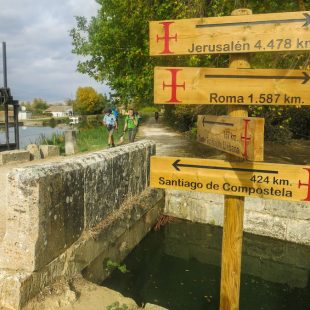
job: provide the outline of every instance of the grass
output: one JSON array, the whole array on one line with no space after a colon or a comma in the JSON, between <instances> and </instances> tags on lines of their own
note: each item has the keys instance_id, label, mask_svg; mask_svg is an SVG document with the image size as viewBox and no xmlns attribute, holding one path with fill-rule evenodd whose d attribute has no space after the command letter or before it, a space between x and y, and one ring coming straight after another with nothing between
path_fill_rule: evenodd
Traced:
<instances>
[{"instance_id":1,"label":"grass","mask_svg":"<svg viewBox=\"0 0 310 310\"><path fill-rule=\"evenodd\" d=\"M139 113L153 113L157 111L158 113L160 109L160 108L156 106L147 106L149 107L144 107L139 110Z\"/></svg>"},{"instance_id":2,"label":"grass","mask_svg":"<svg viewBox=\"0 0 310 310\"><path fill-rule=\"evenodd\" d=\"M107 147L108 143L108 132L106 128L98 122L97 124L90 128L84 127L80 128L77 137L77 145L80 152L92 151L100 149ZM124 126L124 117L120 117L119 122L119 129L114 132L114 140L116 144L122 134L122 130Z\"/></svg>"}]
</instances>

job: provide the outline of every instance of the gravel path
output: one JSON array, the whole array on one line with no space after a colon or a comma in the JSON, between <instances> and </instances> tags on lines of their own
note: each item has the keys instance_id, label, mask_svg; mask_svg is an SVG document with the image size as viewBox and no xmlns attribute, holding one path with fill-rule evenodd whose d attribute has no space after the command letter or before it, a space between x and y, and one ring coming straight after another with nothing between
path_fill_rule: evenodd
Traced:
<instances>
[{"instance_id":1,"label":"gravel path","mask_svg":"<svg viewBox=\"0 0 310 310\"><path fill-rule=\"evenodd\" d=\"M184 134L179 133L163 124L161 120L156 124L155 119L151 117L140 127L137 139L150 139L156 142L157 146L157 155L165 156L209 158L225 159L225 155L221 152L215 149L194 141L191 141L184 136ZM284 145L267 142L265 144L265 162L287 163L305 165L310 164L310 140L295 140L290 143Z\"/></svg>"}]
</instances>

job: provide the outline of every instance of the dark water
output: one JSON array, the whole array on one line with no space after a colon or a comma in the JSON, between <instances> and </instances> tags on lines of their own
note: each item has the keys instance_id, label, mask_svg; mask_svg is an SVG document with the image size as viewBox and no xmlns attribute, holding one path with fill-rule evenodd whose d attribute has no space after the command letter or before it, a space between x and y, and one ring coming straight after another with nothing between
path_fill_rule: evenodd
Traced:
<instances>
[{"instance_id":1,"label":"dark water","mask_svg":"<svg viewBox=\"0 0 310 310\"><path fill-rule=\"evenodd\" d=\"M28 144L35 143L40 139L41 135L43 135L48 138L52 136L54 133L59 134L63 132L63 129L58 128L46 127L35 127L21 126L19 127L20 139L20 148L25 148ZM5 133L4 128L0 128L0 144L4 144L6 140L5 139ZM10 142L15 142L14 137L14 129L12 126L9 130L10 138Z\"/></svg>"},{"instance_id":2,"label":"dark water","mask_svg":"<svg viewBox=\"0 0 310 310\"><path fill-rule=\"evenodd\" d=\"M219 309L220 273L221 242L222 228L200 224L195 224L184 221L179 221L168 225L157 232L152 231L146 237L127 258L124 262L130 272L123 274L117 270L112 273L111 277L104 281L103 285L118 291L124 295L132 298L140 305L147 302L154 303L172 310L188 310ZM245 234L243 246L240 309L275 309L310 309L310 248L257 236Z\"/></svg>"}]
</instances>

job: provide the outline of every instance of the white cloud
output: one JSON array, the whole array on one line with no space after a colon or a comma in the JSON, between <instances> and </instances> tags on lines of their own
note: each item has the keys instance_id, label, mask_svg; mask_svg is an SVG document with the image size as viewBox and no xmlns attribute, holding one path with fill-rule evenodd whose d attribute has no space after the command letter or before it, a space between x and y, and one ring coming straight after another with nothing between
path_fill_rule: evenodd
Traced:
<instances>
[{"instance_id":1,"label":"white cloud","mask_svg":"<svg viewBox=\"0 0 310 310\"><path fill-rule=\"evenodd\" d=\"M76 73L77 57L71 53L72 47L69 32L76 25L74 16L84 16L88 18L95 15L99 7L95 0L56 0L52 1L42 0L0 0L0 19L1 23L0 32L0 41L6 41L7 47L8 79L8 84L11 89L14 99L31 101L35 97L39 97L49 101L62 101L67 98L74 98L77 86L91 86L101 93L109 92L107 85L99 84L87 76ZM2 82L2 64L1 67L1 78Z\"/></svg>"}]
</instances>

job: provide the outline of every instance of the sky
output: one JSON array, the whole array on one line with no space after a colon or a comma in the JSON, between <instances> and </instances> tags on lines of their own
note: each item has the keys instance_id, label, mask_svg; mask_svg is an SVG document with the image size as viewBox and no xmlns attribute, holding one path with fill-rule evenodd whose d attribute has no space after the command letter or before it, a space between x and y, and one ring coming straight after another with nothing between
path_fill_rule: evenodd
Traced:
<instances>
[{"instance_id":1,"label":"sky","mask_svg":"<svg viewBox=\"0 0 310 310\"><path fill-rule=\"evenodd\" d=\"M8 77L8 85L15 100L24 101L31 101L35 98L41 98L50 103L62 102L66 100L75 98L76 89L80 86L91 86L99 92L108 94L109 89L106 85L97 83L86 75L82 75L75 70L79 58L71 52L72 48L69 32L76 24L74 16L84 16L88 18L97 15L98 5L95 0L0 0L0 42L6 42ZM2 43L0 49L0 87L3 87Z\"/></svg>"}]
</instances>

